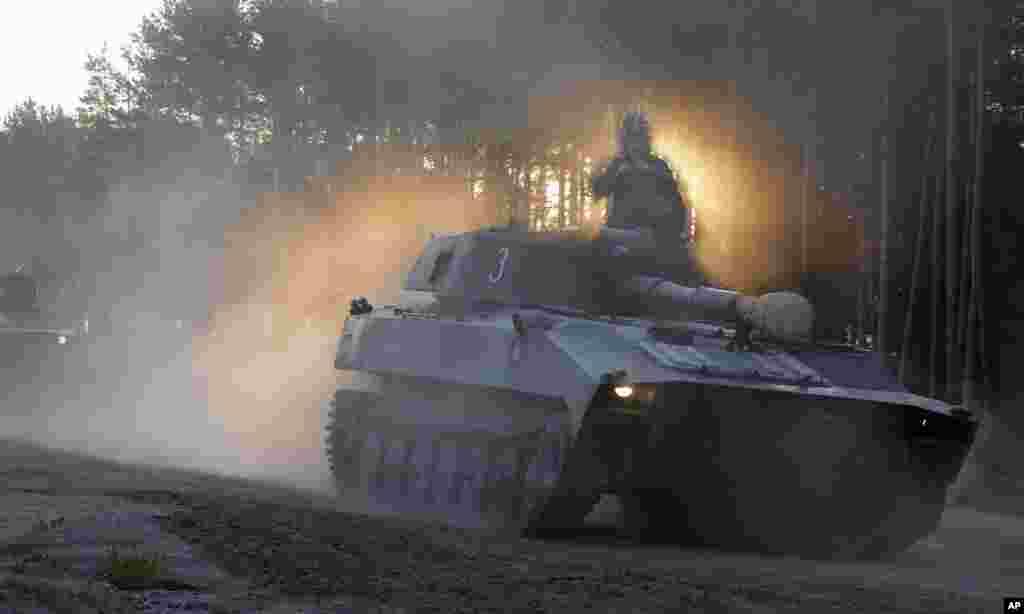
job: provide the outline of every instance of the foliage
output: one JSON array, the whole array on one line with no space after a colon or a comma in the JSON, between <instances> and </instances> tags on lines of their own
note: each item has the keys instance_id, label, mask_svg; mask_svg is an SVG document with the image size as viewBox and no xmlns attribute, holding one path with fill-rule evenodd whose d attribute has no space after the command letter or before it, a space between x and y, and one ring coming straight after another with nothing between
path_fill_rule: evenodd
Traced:
<instances>
[{"instance_id":1,"label":"foliage","mask_svg":"<svg viewBox=\"0 0 1024 614\"><path fill-rule=\"evenodd\" d=\"M127 160L154 124L166 128L197 126L232 143L237 161L271 148L283 161L301 147L315 155L328 146L349 147L357 134L388 141L431 140L433 167L441 172L472 172L467 165L489 174L485 190L509 190L504 178L529 162L551 166L559 161L555 148L560 142L588 146L584 129L564 127L563 114L546 114L543 134L522 129L522 121L492 122L488 109L522 107L530 85L551 69L551 62L571 40L570 21L612 61L629 70L655 64L672 73L673 56L710 56L731 37L764 64L795 66L808 47L823 43L804 4L801 8L706 8L735 27L709 28L687 19L683 8L638 12L618 2L572 3L562 0L535 5L509 2L494 24L494 46L490 34L474 32L455 16L434 22L375 6L352 7L325 0L167 0L142 22L122 54L130 70L118 71L105 50L88 58L89 83L77 115L77 132L66 117L24 105L9 116L4 130L9 142L35 142L36 153L9 150L5 169L14 177L44 194L41 170L54 165L75 170L74 188L97 194L108 178L111 155ZM991 108L1001 116L1021 121L1024 30L1021 17L1001 13L995 49L999 49L991 79ZM393 26L392 32L365 26L375 18ZM842 15L861 18L864 10L844 7ZM529 43L524 45L521 33L529 31Z\"/></svg>"},{"instance_id":2,"label":"foliage","mask_svg":"<svg viewBox=\"0 0 1024 614\"><path fill-rule=\"evenodd\" d=\"M188 0L165 0L160 9L144 20L125 52L125 59L139 80L149 117L170 119L181 123L198 124L211 133L225 135L237 141L248 131L264 112L263 103L252 89L253 54L259 41L247 23L251 14L235 0L215 0L211 2L195 2Z\"/></svg>"},{"instance_id":3,"label":"foliage","mask_svg":"<svg viewBox=\"0 0 1024 614\"><path fill-rule=\"evenodd\" d=\"M989 91L989 108L995 115L997 119L1017 128L1024 127L1024 10L1013 14L1002 14L997 16L992 44L994 57L992 73L986 80Z\"/></svg>"},{"instance_id":4,"label":"foliage","mask_svg":"<svg viewBox=\"0 0 1024 614\"><path fill-rule=\"evenodd\" d=\"M120 589L134 589L151 587L163 572L167 557L158 553L148 554L140 553L136 547L129 555L124 555L115 547L111 547L108 552L104 574L111 584Z\"/></svg>"},{"instance_id":5,"label":"foliage","mask_svg":"<svg viewBox=\"0 0 1024 614\"><path fill-rule=\"evenodd\" d=\"M62 124L65 119L63 108L39 106L32 98L28 98L24 102L20 103L4 117L3 128L9 142L25 143L29 140L46 136L47 127Z\"/></svg>"},{"instance_id":6,"label":"foliage","mask_svg":"<svg viewBox=\"0 0 1024 614\"><path fill-rule=\"evenodd\" d=\"M108 50L105 46L99 55L89 54L84 66L89 74L88 88L80 100L82 106L78 108L78 121L80 126L86 130L93 130L104 132L130 127L139 119L144 116L142 101L145 95L139 82L115 67L110 59Z\"/></svg>"},{"instance_id":7,"label":"foliage","mask_svg":"<svg viewBox=\"0 0 1024 614\"><path fill-rule=\"evenodd\" d=\"M70 181L71 164L81 137L72 120L60 107L40 106L30 98L17 106L5 116L0 141L0 179L9 198L4 204L4 209L21 213L33 211L46 218L56 213L53 196L55 191Z\"/></svg>"}]
</instances>

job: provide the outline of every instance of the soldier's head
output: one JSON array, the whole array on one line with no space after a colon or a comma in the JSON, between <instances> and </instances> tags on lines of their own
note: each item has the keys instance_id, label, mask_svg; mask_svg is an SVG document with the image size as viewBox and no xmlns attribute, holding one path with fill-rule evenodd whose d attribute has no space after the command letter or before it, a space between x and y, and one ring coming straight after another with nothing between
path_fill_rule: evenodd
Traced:
<instances>
[{"instance_id":1,"label":"soldier's head","mask_svg":"<svg viewBox=\"0 0 1024 614\"><path fill-rule=\"evenodd\" d=\"M649 156L651 152L651 139L649 122L643 113L636 111L629 111L624 117L619 132L619 142L622 153L630 157L637 158Z\"/></svg>"}]
</instances>

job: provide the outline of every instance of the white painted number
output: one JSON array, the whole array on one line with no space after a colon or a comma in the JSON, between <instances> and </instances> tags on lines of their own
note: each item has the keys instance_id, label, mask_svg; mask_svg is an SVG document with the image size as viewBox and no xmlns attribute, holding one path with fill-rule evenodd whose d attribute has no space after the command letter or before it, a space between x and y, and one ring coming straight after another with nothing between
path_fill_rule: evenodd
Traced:
<instances>
[{"instance_id":1,"label":"white painted number","mask_svg":"<svg viewBox=\"0 0 1024 614\"><path fill-rule=\"evenodd\" d=\"M491 284L495 284L503 278L505 268L510 252L509 248L503 247L498 250L498 256L495 270L490 273L488 278Z\"/></svg>"}]
</instances>

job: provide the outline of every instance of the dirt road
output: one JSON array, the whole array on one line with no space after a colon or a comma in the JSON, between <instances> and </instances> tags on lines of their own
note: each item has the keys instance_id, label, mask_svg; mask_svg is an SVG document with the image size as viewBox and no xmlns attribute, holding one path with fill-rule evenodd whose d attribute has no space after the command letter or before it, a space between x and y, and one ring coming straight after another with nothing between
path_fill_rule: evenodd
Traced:
<instances>
[{"instance_id":1,"label":"dirt road","mask_svg":"<svg viewBox=\"0 0 1024 614\"><path fill-rule=\"evenodd\" d=\"M119 464L0 439L0 612L25 611L34 602L42 612L131 611L281 612L744 612L983 613L1001 611L1001 597L1024 593L1024 519L956 507L947 511L939 531L907 552L884 562L841 564L633 544L600 537L542 542L391 517L373 517L344 511L332 497L266 484L183 471ZM167 563L149 586L119 588L100 581L111 547L130 547L163 554Z\"/></svg>"}]
</instances>

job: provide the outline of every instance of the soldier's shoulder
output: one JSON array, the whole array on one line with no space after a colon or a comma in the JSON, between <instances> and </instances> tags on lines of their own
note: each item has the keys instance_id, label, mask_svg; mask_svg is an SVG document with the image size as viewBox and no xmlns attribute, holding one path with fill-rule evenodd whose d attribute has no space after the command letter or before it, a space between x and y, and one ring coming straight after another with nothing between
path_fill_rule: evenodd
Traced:
<instances>
[{"instance_id":1,"label":"soldier's shoulder","mask_svg":"<svg viewBox=\"0 0 1024 614\"><path fill-rule=\"evenodd\" d=\"M661 171L671 174L675 173L673 169L666 159L656 155L653 159L652 164L660 171Z\"/></svg>"}]
</instances>

